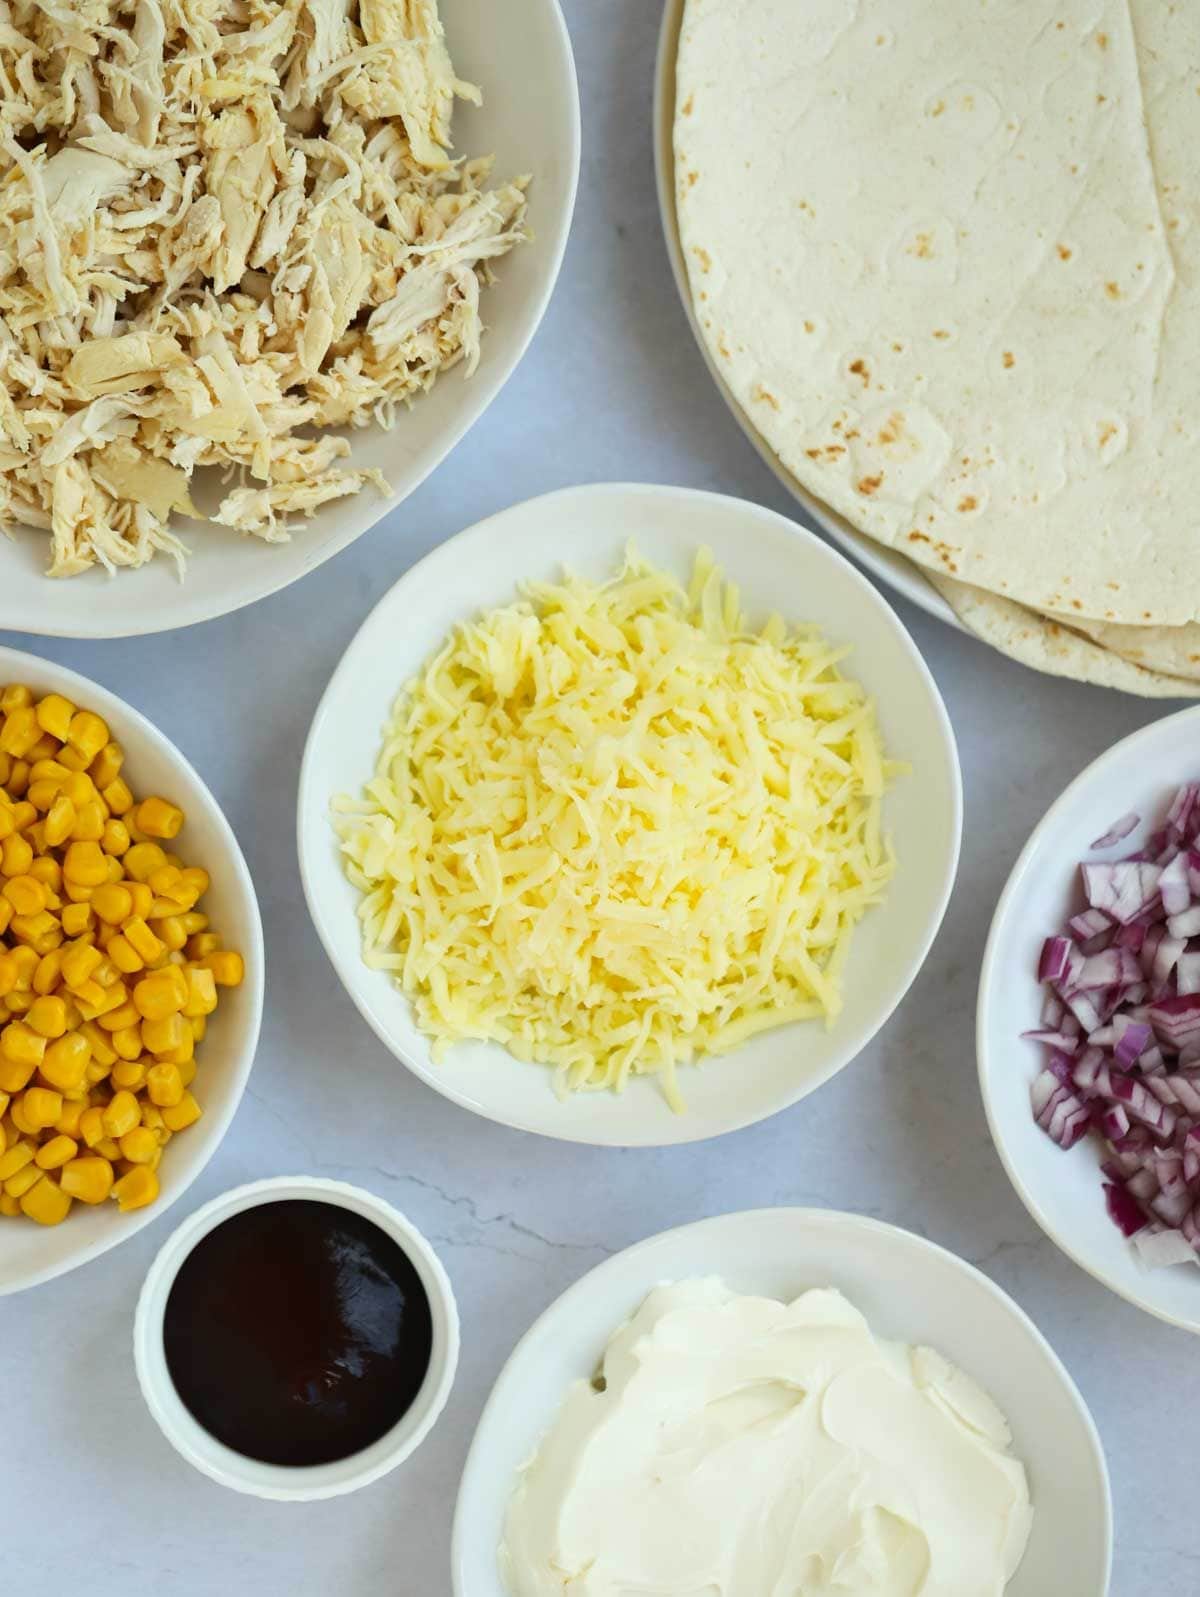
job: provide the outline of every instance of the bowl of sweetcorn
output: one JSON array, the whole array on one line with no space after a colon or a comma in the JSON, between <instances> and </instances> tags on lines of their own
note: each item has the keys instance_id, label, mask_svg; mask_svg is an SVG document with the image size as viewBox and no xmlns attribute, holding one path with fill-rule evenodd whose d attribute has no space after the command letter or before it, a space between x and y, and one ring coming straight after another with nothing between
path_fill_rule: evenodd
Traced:
<instances>
[{"instance_id":1,"label":"bowl of sweetcorn","mask_svg":"<svg viewBox=\"0 0 1200 1597\"><path fill-rule=\"evenodd\" d=\"M183 1193L213 1155L237 1109L255 1053L261 1019L264 965L261 920L252 881L235 836L210 791L176 747L132 707L81 676L28 654L0 647L0 1295L38 1284L90 1260L135 1233Z\"/></svg>"}]
</instances>

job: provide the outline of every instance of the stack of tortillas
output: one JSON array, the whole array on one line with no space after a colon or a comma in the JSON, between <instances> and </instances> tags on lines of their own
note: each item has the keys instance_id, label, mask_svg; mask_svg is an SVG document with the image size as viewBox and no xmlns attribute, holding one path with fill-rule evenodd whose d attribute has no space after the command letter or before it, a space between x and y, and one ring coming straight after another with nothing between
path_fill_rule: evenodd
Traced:
<instances>
[{"instance_id":1,"label":"stack of tortillas","mask_svg":"<svg viewBox=\"0 0 1200 1597\"><path fill-rule=\"evenodd\" d=\"M1003 651L1044 670L1154 696L1200 694L1200 0L686 0L677 59L675 126L677 216L697 321L715 364L738 404L799 483L854 526L917 563L967 627Z\"/></svg>"}]
</instances>

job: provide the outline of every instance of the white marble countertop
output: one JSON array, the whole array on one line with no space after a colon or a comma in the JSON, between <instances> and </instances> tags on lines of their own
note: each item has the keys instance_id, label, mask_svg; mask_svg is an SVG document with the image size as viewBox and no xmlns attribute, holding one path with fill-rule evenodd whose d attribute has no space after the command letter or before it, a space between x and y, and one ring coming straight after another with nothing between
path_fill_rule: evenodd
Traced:
<instances>
[{"instance_id":1,"label":"white marble countertop","mask_svg":"<svg viewBox=\"0 0 1200 1597\"><path fill-rule=\"evenodd\" d=\"M606 1151L552 1143L485 1124L427 1090L392 1060L345 998L309 924L296 872L293 803L303 738L325 682L370 605L420 554L487 513L550 488L593 479L641 479L699 486L793 508L723 408L689 336L662 249L651 171L649 110L658 9L650 0L566 0L583 89L585 154L576 223L559 290L531 351L500 401L422 490L334 562L252 610L178 634L125 642L79 644L4 636L100 680L164 727L213 786L244 846L261 896L270 966L266 1024L247 1099L206 1173L171 1212L101 1261L0 1305L0 1370L4 1370L2 1584L25 1597L56 1597L72 1574L99 1597L143 1589L181 1597L258 1593L294 1597L446 1597L452 1504L469 1439L489 1387L520 1332L558 1293L605 1255L665 1227L722 1211L781 1203L856 1209L922 1232L982 1267L1028 1310L1069 1366L1098 1422L1110 1460L1118 1520L1113 1597L1193 1597L1200 1586L1193 1471L1200 1468L1200 1363L1195 1342L1121 1302L1067 1261L1032 1223L1009 1186L989 1141L976 1083L972 1024L977 974L994 900L1028 831L1066 782L1103 749L1167 707L1034 675L904 605L899 608L941 685L961 744L967 819L959 885L927 966L901 1009L860 1060L806 1102L758 1127L712 1143L661 1151ZM181 1215L225 1188L263 1175L301 1171L364 1183L405 1210L437 1245L454 1281L464 1321L463 1360L447 1413L414 1460L379 1484L347 1499L301 1507L260 1503L211 1485L170 1450L138 1398L130 1350L132 1304L152 1255Z\"/></svg>"}]
</instances>

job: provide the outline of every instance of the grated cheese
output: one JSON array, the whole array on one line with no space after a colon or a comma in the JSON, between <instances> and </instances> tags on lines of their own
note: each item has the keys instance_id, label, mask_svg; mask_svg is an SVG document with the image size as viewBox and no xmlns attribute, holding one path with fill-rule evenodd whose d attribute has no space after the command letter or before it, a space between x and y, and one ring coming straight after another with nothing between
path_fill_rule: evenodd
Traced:
<instances>
[{"instance_id":1,"label":"grated cheese","mask_svg":"<svg viewBox=\"0 0 1200 1597\"><path fill-rule=\"evenodd\" d=\"M496 1040L517 1057L553 1066L558 1090L621 1088L631 1075L658 1073L669 1102L682 1108L676 1068L791 1020L836 1020L852 930L883 894L894 864L881 828L881 798L895 768L884 759L872 701L837 669L847 651L829 645L814 626L788 628L776 615L754 634L740 612L738 594L702 550L687 591L629 551L617 577L599 585L568 575L558 584L527 584L520 600L459 627L398 697L376 770L360 801L334 800L335 823L350 878L360 890L364 960L395 977L439 1057L463 1038Z\"/></svg>"}]
</instances>

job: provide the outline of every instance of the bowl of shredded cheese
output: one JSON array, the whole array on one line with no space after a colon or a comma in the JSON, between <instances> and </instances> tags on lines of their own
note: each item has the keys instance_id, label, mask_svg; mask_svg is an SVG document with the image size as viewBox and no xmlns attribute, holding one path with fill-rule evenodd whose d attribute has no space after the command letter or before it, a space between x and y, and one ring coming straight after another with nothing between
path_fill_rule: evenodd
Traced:
<instances>
[{"instance_id":1,"label":"bowl of shredded cheese","mask_svg":"<svg viewBox=\"0 0 1200 1597\"><path fill-rule=\"evenodd\" d=\"M456 537L407 573L371 614L337 670L313 721L300 782L298 830L302 874L314 923L349 994L385 1044L421 1078L454 1100L500 1122L571 1140L624 1145L692 1141L754 1122L804 1096L850 1061L885 1021L914 979L940 922L957 864L962 798L953 734L936 688L908 635L878 594L824 543L775 513L734 499L674 488L603 485L559 492L511 509Z\"/></svg>"},{"instance_id":2,"label":"bowl of shredded cheese","mask_svg":"<svg viewBox=\"0 0 1200 1597\"><path fill-rule=\"evenodd\" d=\"M0 42L0 369L0 532L0 627L58 636L121 636L204 621L264 597L314 569L395 507L434 469L498 393L532 337L556 280L572 212L579 162L579 94L558 0L255 0L133 0L121 8L48 6L17 0Z\"/></svg>"}]
</instances>

